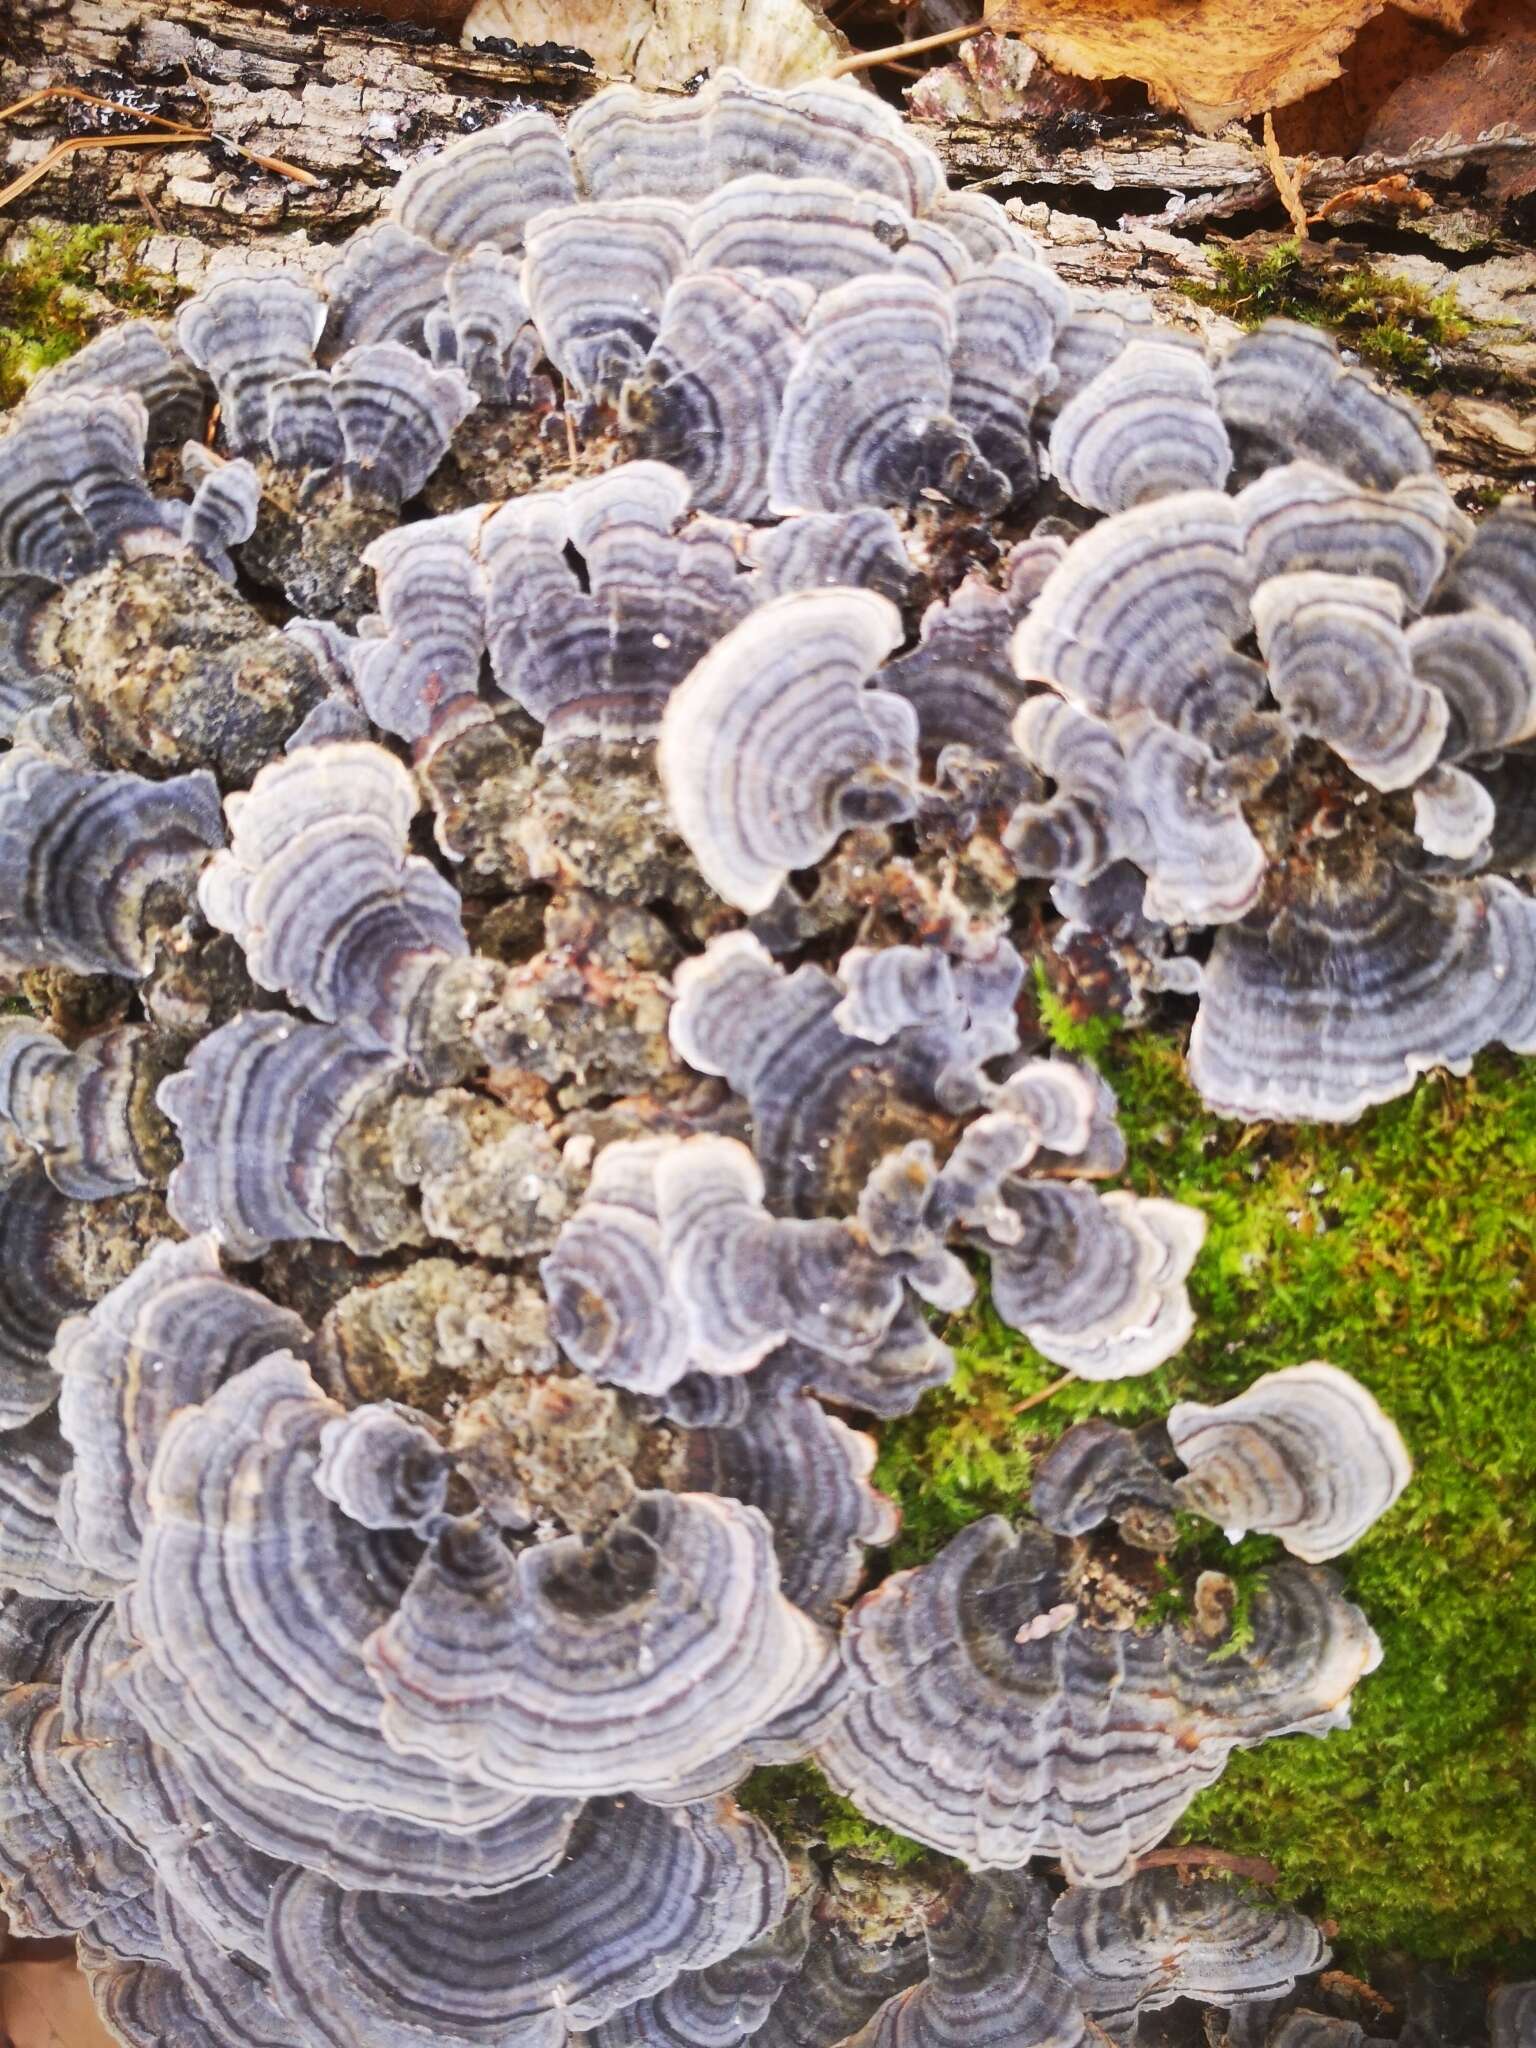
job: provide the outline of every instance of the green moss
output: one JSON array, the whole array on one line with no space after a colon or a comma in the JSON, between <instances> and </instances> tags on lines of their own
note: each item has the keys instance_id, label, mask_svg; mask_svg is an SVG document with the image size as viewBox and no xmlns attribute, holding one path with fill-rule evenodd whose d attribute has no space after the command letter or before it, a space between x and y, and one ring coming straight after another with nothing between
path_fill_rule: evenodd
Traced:
<instances>
[{"instance_id":1,"label":"green moss","mask_svg":"<svg viewBox=\"0 0 1536 2048\"><path fill-rule=\"evenodd\" d=\"M780 1840L792 1846L821 1845L835 1852L901 1869L931 1854L926 1848L867 1820L851 1803L833 1791L813 1764L764 1768L752 1774L736 1796L745 1807L770 1825Z\"/></svg>"},{"instance_id":2,"label":"green moss","mask_svg":"<svg viewBox=\"0 0 1536 2048\"><path fill-rule=\"evenodd\" d=\"M99 225L65 228L35 227L17 252L0 263L0 409L17 403L38 372L76 352L115 312L149 314L165 311L185 294L173 281L143 266L140 258L147 231L137 226Z\"/></svg>"},{"instance_id":3,"label":"green moss","mask_svg":"<svg viewBox=\"0 0 1536 2048\"><path fill-rule=\"evenodd\" d=\"M955 1380L886 1432L877 1475L905 1511L899 1562L920 1561L977 1513L1018 1511L1034 1457L1071 1421L1089 1413L1150 1418L1181 1397L1224 1398L1267 1370L1325 1356L1368 1385L1402 1428L1418 1468L1410 1491L1338 1568L1382 1637L1384 1664L1356 1692L1354 1726L1320 1741L1290 1738L1240 1756L1186 1816L1183 1838L1273 1859L1285 1894L1338 1924L1337 1950L1348 1964L1397 1945L1422 1958L1536 1968L1536 1862L1530 1851L1536 1799L1536 1286L1536 1065L1490 1055L1465 1082L1433 1077L1350 1128L1245 1128L1206 1115L1184 1080L1181 1048L1163 1037L1099 1034L1095 1051L1121 1102L1135 1188L1197 1203L1211 1226L1191 1283L1199 1320L1189 1346L1163 1370L1103 1387L1074 1382L1034 1409L1019 1406L1059 1377L985 1302L944 1329L959 1359ZM1221 1563L1246 1591L1277 1549L1253 1537L1233 1549L1192 1525L1180 1561ZM1045 1002L1046 1023L1081 1050L1084 1032Z\"/></svg>"},{"instance_id":4,"label":"green moss","mask_svg":"<svg viewBox=\"0 0 1536 2048\"><path fill-rule=\"evenodd\" d=\"M1293 239L1256 252L1236 247L1210 251L1217 282L1182 281L1178 287L1185 295L1226 314L1252 329L1269 317L1281 315L1328 328L1369 365L1409 384L1429 384L1437 368L1437 350L1465 339L1471 330L1452 288L1436 295L1404 278L1380 274L1367 267L1333 271L1321 260L1309 260Z\"/></svg>"}]
</instances>

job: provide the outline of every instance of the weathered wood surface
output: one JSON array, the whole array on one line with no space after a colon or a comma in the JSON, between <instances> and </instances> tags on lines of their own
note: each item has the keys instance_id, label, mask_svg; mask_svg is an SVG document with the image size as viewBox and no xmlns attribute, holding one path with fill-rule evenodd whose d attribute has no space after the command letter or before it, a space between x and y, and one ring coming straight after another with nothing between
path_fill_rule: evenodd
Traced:
<instances>
[{"instance_id":1,"label":"weathered wood surface","mask_svg":"<svg viewBox=\"0 0 1536 2048\"><path fill-rule=\"evenodd\" d=\"M189 283L234 264L313 269L331 245L371 217L404 164L448 137L482 126L515 104L570 108L604 82L577 51L462 48L452 34L314 7L245 0L12 0L0 56L0 98L9 102L50 83L69 83L206 128L214 139L153 149L81 151L57 166L0 220L0 233L26 218L144 221L152 231L143 258ZM1201 138L1162 118L1108 123L1087 116L1027 124L957 123L925 129L960 182L984 184L1008 199L1055 249L1061 269L1074 282L1151 293L1164 317L1212 329L1225 325L1178 293L1178 281L1211 276L1200 224L1239 208L1249 223L1274 194L1263 152L1241 131ZM1508 486L1536 462L1536 257L1449 195L1467 152L1446 158L1412 158L1414 178L1441 197L1440 240L1452 222L1454 278L1433 233L1408 266L1435 290L1452 280L1481 325L1474 343L1447 357L1445 385L1428 404L1454 480ZM0 183L38 162L63 135L103 133L114 117L54 98L0 128ZM1396 165L1325 163L1309 171L1309 201L1346 190ZM311 185L256 166L229 145L288 162L320 181ZM1487 158L1531 147L1529 138L1491 138L1476 147Z\"/></svg>"}]
</instances>

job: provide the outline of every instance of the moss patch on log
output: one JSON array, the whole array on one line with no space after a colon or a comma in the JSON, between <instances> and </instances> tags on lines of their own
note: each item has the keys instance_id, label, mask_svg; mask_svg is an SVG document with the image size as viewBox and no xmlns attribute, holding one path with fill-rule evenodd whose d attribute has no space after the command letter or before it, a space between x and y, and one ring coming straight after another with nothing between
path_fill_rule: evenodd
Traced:
<instances>
[{"instance_id":1,"label":"moss patch on log","mask_svg":"<svg viewBox=\"0 0 1536 2048\"><path fill-rule=\"evenodd\" d=\"M159 315L174 306L186 293L176 282L141 264L147 229L111 224L73 227L33 226L14 238L0 264L0 410L19 402L33 379L45 368L70 356L111 320L132 315Z\"/></svg>"},{"instance_id":2,"label":"moss patch on log","mask_svg":"<svg viewBox=\"0 0 1536 2048\"><path fill-rule=\"evenodd\" d=\"M1415 389L1433 383L1442 350L1466 339L1472 329L1451 288L1435 295L1416 283L1354 263L1338 264L1323 245L1303 245L1294 238L1267 246L1239 245L1209 250L1216 281L1182 280L1174 287L1187 297L1228 315L1250 330L1271 317L1281 316L1325 327L1369 366Z\"/></svg>"},{"instance_id":3,"label":"moss patch on log","mask_svg":"<svg viewBox=\"0 0 1536 2048\"><path fill-rule=\"evenodd\" d=\"M980 1512L1017 1512L1033 1461L1069 1422L1091 1414L1152 1418L1180 1398L1225 1399L1264 1372L1322 1356L1357 1376L1398 1422L1417 1462L1409 1492L1337 1568L1383 1639L1384 1663L1356 1692L1354 1726L1320 1741L1292 1737L1239 1756L1187 1815L1180 1838L1275 1861L1283 1893L1337 1926L1336 1951L1355 1965L1392 1946L1457 1964L1484 1960L1518 1972L1536 1966L1536 1868L1529 1851L1536 1802L1536 1480L1536 1064L1490 1054L1465 1081L1436 1075L1352 1127L1245 1127L1207 1115L1186 1082L1178 1042L1072 1022L1047 998L1054 1035L1095 1058L1116 1090L1131 1151L1130 1184L1201 1206L1211 1225L1190 1289L1199 1315L1191 1344L1166 1367L1140 1380L1065 1386L1038 1409L1014 1411L1060 1375L982 1304L945 1330L960 1360L954 1381L885 1433L878 1477L904 1508L897 1563L919 1562ZM1250 1538L1234 1548L1193 1522L1177 1558L1251 1576L1281 1552L1271 1538Z\"/></svg>"}]
</instances>

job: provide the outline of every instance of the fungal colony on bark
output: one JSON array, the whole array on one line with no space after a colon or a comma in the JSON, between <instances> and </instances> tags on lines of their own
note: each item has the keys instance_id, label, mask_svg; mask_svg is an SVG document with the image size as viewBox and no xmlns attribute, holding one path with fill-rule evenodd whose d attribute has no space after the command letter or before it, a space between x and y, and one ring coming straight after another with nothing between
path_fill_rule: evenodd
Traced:
<instances>
[{"instance_id":1,"label":"fungal colony on bark","mask_svg":"<svg viewBox=\"0 0 1536 2048\"><path fill-rule=\"evenodd\" d=\"M415 166L318 279L221 276L164 328L129 321L40 379L0 440L0 961L29 1012L0 1020L1 1897L18 1932L75 1935L106 2024L130 2048L927 2047L1071 2048L1182 1995L1225 2006L1284 1998L1327 1957L1311 1923L1232 1884L1139 1867L1236 1749L1339 1727L1380 1646L1332 1569L1408 1483L1409 1452L1366 1390L1325 1362L1296 1362L1146 1430L1080 1423L1037 1464L1032 1500L882 1577L898 1515L872 1482L877 1419L906 1414L955 1369L937 1322L986 1289L1003 1322L1080 1380L1155 1373L1189 1339L1201 1212L1132 1192L1109 1088L1034 1029L1029 975L1048 952L1128 1012L1196 1002L1190 1075L1217 1111L1251 1118L1350 1117L1494 1041L1535 1051L1536 519L1511 507L1472 527L1437 481L1416 420L1311 331L1275 322L1223 354L1068 288L999 204L959 191L887 107L849 82L770 91L723 72L689 98L608 89L568 120L521 113ZM732 1796L755 1767L811 1759L863 1813L933 1852L901 1874L781 1842ZM1153 1612L1178 1512L1283 1544L1237 1622L1235 1581L1212 1570Z\"/></svg>"}]
</instances>

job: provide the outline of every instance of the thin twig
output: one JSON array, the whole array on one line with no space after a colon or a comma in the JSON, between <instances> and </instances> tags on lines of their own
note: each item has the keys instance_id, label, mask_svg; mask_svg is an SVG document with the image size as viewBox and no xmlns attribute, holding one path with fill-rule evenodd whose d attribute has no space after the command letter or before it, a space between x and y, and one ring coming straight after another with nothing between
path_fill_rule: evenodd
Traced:
<instances>
[{"instance_id":1,"label":"thin twig","mask_svg":"<svg viewBox=\"0 0 1536 2048\"><path fill-rule=\"evenodd\" d=\"M1012 1412L1017 1416L1040 1405L1074 1381L1077 1375L1069 1372L1045 1388L1038 1391L1015 1406Z\"/></svg>"},{"instance_id":2,"label":"thin twig","mask_svg":"<svg viewBox=\"0 0 1536 2048\"><path fill-rule=\"evenodd\" d=\"M1301 182L1306 170L1306 159L1299 159L1294 170L1288 166L1279 146L1272 114L1266 111L1263 118L1263 139L1266 158L1278 195L1298 238L1308 239L1309 221L1301 190Z\"/></svg>"},{"instance_id":3,"label":"thin twig","mask_svg":"<svg viewBox=\"0 0 1536 2048\"><path fill-rule=\"evenodd\" d=\"M1176 1845L1157 1848L1137 1858L1137 1869L1173 1866L1217 1869L1266 1885L1277 1883L1279 1874L1275 1865L1261 1857L1250 1857L1199 1845Z\"/></svg>"},{"instance_id":4,"label":"thin twig","mask_svg":"<svg viewBox=\"0 0 1536 2048\"><path fill-rule=\"evenodd\" d=\"M989 25L983 21L971 25L871 51L860 52L834 65L826 75L835 78L962 42L982 32Z\"/></svg>"},{"instance_id":5,"label":"thin twig","mask_svg":"<svg viewBox=\"0 0 1536 2048\"><path fill-rule=\"evenodd\" d=\"M323 180L281 158L267 157L231 139L181 121L131 108L70 85L45 86L0 110L0 123L49 99L66 98L148 123L160 132L74 136L57 143L40 160L0 190L0 209L33 187L58 164L81 150L171 146L180 143L201 145L211 143L228 148L260 168L316 188Z\"/></svg>"}]
</instances>

